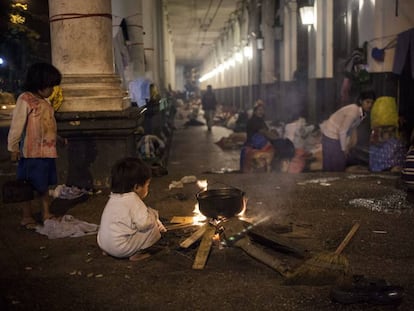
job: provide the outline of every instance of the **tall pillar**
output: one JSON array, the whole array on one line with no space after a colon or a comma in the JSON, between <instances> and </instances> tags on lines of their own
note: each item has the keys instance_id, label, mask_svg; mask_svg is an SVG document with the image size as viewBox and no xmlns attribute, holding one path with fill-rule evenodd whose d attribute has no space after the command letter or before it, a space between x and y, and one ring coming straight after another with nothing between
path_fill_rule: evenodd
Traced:
<instances>
[{"instance_id":1,"label":"tall pillar","mask_svg":"<svg viewBox=\"0 0 414 311\"><path fill-rule=\"evenodd\" d=\"M142 0L129 1L135 4L133 10L134 13L126 17L127 24L128 30L130 37L129 49L133 64L133 72L135 78L139 77L144 76L145 72L144 52L143 31L143 23L142 4Z\"/></svg>"},{"instance_id":2,"label":"tall pillar","mask_svg":"<svg viewBox=\"0 0 414 311\"><path fill-rule=\"evenodd\" d=\"M274 6L275 4L273 0L264 0L262 3L262 20L261 27L264 39L264 43L265 47L263 51L262 68L263 69L262 76L262 81L266 84L274 82L275 75L274 60L274 42L275 40L273 27L274 17Z\"/></svg>"},{"instance_id":3,"label":"tall pillar","mask_svg":"<svg viewBox=\"0 0 414 311\"><path fill-rule=\"evenodd\" d=\"M127 68L124 69L123 79L125 88L127 89L130 81L145 76L144 50L143 33L142 8L142 0L125 0L121 1L117 0L111 0L113 19L113 35L115 40L120 35L122 19L125 21L126 28L128 37L126 42L122 42L122 46L128 49L128 58L129 62ZM123 61L121 56L119 61L125 62ZM117 54L115 54L115 59L117 59Z\"/></svg>"},{"instance_id":4,"label":"tall pillar","mask_svg":"<svg viewBox=\"0 0 414 311\"><path fill-rule=\"evenodd\" d=\"M283 37L283 41L281 49L281 54L279 57L281 66L280 71L281 75L280 76L281 81L292 81L293 79L294 73L297 68L297 31L298 33L297 24L297 2L290 2L283 6L283 29L284 33Z\"/></svg>"},{"instance_id":5,"label":"tall pillar","mask_svg":"<svg viewBox=\"0 0 414 311\"><path fill-rule=\"evenodd\" d=\"M159 54L160 48L159 39L160 32L163 28L159 29L160 18L158 17L163 13L159 10L159 0L142 0L143 10L146 13L143 15L144 37L144 52L146 64L146 74L147 78L151 79L157 86L160 86L160 65L159 63L160 59Z\"/></svg>"},{"instance_id":6,"label":"tall pillar","mask_svg":"<svg viewBox=\"0 0 414 311\"><path fill-rule=\"evenodd\" d=\"M59 111L63 112L84 111L119 111L128 108L130 104L125 92L122 88L120 78L114 73L112 42L112 27L111 0L49 0L50 29L51 33L52 63L63 73L62 87L64 95L64 101Z\"/></svg>"}]
</instances>

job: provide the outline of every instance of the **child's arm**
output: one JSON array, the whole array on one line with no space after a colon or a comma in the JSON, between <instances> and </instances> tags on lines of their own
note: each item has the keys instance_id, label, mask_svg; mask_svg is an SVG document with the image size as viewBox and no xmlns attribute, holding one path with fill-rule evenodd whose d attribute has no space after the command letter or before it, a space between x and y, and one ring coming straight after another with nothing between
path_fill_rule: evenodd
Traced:
<instances>
[{"instance_id":1,"label":"child's arm","mask_svg":"<svg viewBox=\"0 0 414 311\"><path fill-rule=\"evenodd\" d=\"M28 107L25 101L21 100L18 100L15 107L13 111L12 120L9 131L8 136L8 150L11 154L11 160L16 161L20 158L20 154L19 145L25 126L28 114Z\"/></svg>"},{"instance_id":2,"label":"child's arm","mask_svg":"<svg viewBox=\"0 0 414 311\"><path fill-rule=\"evenodd\" d=\"M167 232L167 230L160 220L158 218L157 220L158 228L160 232Z\"/></svg>"},{"instance_id":3,"label":"child's arm","mask_svg":"<svg viewBox=\"0 0 414 311\"><path fill-rule=\"evenodd\" d=\"M133 211L132 220L139 231L145 231L150 230L153 228L158 228L160 231L159 226L160 228L158 221L159 223L158 211L154 209L144 206L146 205L141 205L140 207Z\"/></svg>"}]
</instances>

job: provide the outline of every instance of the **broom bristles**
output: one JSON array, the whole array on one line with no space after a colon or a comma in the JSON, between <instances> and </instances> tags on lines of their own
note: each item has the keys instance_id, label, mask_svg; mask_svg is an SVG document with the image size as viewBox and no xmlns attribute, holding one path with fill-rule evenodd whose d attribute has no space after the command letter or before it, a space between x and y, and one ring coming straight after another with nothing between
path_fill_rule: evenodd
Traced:
<instances>
[{"instance_id":1,"label":"broom bristles","mask_svg":"<svg viewBox=\"0 0 414 311\"><path fill-rule=\"evenodd\" d=\"M293 273L289 275L285 281L285 284L292 285L327 285L332 284L338 281L338 279L342 278L350 272L348 259L344 256L333 253L322 253L314 257L313 257L297 268Z\"/></svg>"}]
</instances>

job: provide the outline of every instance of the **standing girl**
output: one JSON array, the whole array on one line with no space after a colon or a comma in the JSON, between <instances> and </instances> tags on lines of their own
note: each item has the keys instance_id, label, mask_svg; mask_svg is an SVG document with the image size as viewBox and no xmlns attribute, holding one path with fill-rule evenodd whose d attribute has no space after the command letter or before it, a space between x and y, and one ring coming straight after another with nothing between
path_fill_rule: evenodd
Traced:
<instances>
[{"instance_id":1,"label":"standing girl","mask_svg":"<svg viewBox=\"0 0 414 311\"><path fill-rule=\"evenodd\" d=\"M18 98L14 109L10 128L8 136L8 150L11 154L11 161L18 161L17 175L17 179L28 181L39 195L41 201L43 221L53 217L50 211L50 205L48 193L49 186L57 184L57 177L55 160L57 157L56 145L57 135L57 127L54 115L54 110L47 98L53 93L53 87L61 83L62 76L58 69L52 65L47 63L36 63L29 68L27 74L24 86L24 91ZM32 209L31 202L27 202L23 207L23 212L21 225L28 229L34 229L37 225L32 213Z\"/></svg>"}]
</instances>

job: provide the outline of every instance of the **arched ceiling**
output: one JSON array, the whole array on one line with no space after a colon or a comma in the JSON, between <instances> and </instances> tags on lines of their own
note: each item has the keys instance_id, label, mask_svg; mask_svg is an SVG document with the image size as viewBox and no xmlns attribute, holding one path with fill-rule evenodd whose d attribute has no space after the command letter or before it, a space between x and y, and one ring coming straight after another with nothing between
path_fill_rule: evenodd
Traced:
<instances>
[{"instance_id":1,"label":"arched ceiling","mask_svg":"<svg viewBox=\"0 0 414 311\"><path fill-rule=\"evenodd\" d=\"M173 42L173 48L177 64L197 66L206 58L210 50L214 48L214 44L228 24L232 17L232 13L235 13L241 5L242 1L232 0L164 0L163 4L164 12L167 16L168 26Z\"/></svg>"}]
</instances>

